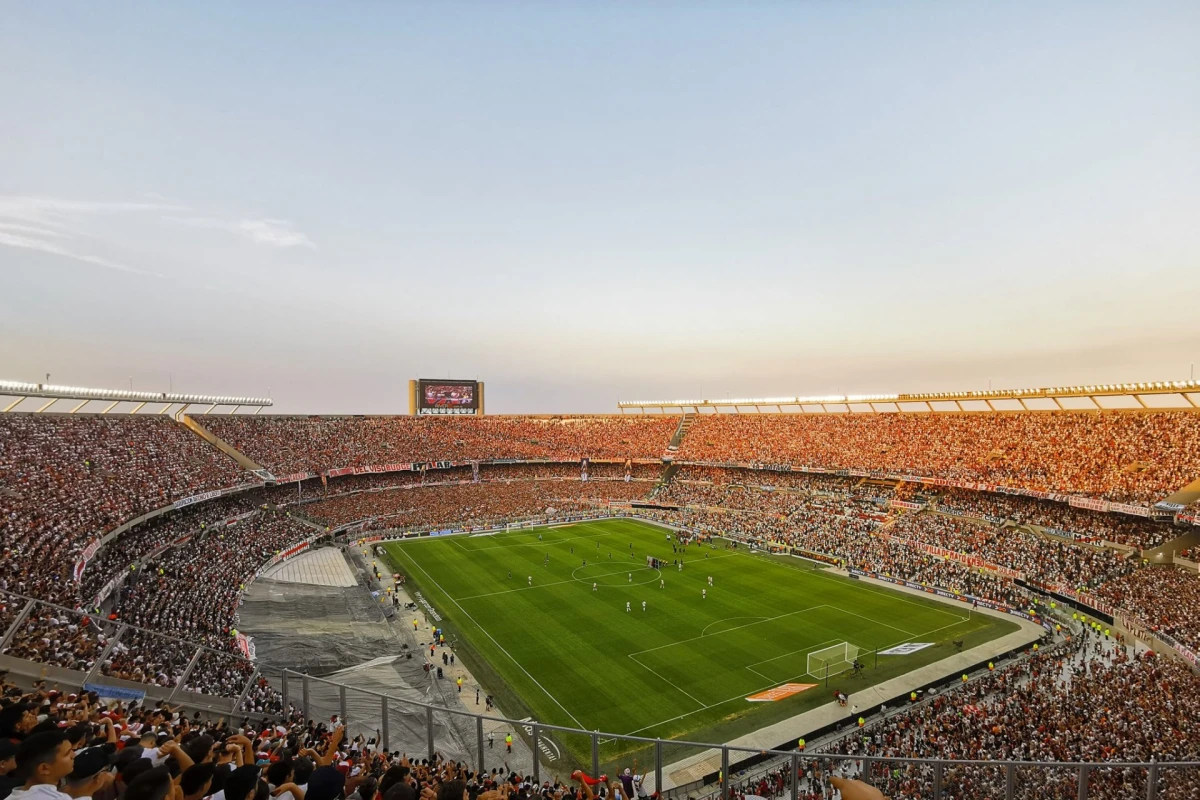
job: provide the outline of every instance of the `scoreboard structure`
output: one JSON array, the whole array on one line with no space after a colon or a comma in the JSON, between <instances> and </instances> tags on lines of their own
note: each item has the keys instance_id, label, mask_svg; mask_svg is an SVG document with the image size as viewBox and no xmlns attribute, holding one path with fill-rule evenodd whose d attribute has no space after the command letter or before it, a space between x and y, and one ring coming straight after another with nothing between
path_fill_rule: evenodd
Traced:
<instances>
[{"instance_id":1,"label":"scoreboard structure","mask_svg":"<svg viewBox=\"0 0 1200 800\"><path fill-rule=\"evenodd\" d=\"M434 379L414 379L409 382L410 415L429 416L484 416L484 383L475 380Z\"/></svg>"}]
</instances>

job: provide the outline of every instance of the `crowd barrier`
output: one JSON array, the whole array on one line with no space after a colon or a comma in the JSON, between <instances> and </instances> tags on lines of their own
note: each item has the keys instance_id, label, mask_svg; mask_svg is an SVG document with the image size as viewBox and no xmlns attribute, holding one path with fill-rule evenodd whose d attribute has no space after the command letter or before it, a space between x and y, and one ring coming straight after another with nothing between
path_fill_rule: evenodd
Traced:
<instances>
[{"instance_id":1,"label":"crowd barrier","mask_svg":"<svg viewBox=\"0 0 1200 800\"><path fill-rule=\"evenodd\" d=\"M734 745L659 739L579 729L475 713L394 696L288 670L282 674L284 698L311 719L346 720L349 734L378 735L383 749L421 758L437 755L464 762L481 771L501 767L531 777L535 785L553 777L564 778L576 769L613 776L636 761L644 775L646 793L659 792L661 797L726 797L754 767L773 761L784 776L782 797L798 800L813 771L856 776L882 788L904 782L913 796L934 800L962 797L988 797L1009 800L1043 800L1047 797L1111 798L1111 778L1140 787L1136 796L1150 800L1169 797L1165 789L1174 778L1189 782L1200 775L1200 763L1044 762L955 760L845 756L793 749L758 749ZM509 752L504 740L512 735L515 749Z\"/></svg>"}]
</instances>

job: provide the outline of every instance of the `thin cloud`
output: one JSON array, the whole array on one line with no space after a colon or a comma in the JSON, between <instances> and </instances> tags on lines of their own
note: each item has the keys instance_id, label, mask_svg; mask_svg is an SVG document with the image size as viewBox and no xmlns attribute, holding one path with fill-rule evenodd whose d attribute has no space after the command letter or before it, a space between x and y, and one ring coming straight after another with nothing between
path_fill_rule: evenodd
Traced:
<instances>
[{"instance_id":1,"label":"thin cloud","mask_svg":"<svg viewBox=\"0 0 1200 800\"><path fill-rule=\"evenodd\" d=\"M144 270L98 256L75 252L51 242L14 235L0 231L0 246L22 249L51 254L125 273L156 277L162 277L160 274Z\"/></svg>"},{"instance_id":2,"label":"thin cloud","mask_svg":"<svg viewBox=\"0 0 1200 800\"><path fill-rule=\"evenodd\" d=\"M61 243L63 239L93 240L87 229L86 220L95 216L156 213L168 210L180 210L179 206L138 202L83 201L41 196L15 195L0 195L0 246L49 254L123 273L159 277L159 273L146 270L100 255L65 246Z\"/></svg>"},{"instance_id":3,"label":"thin cloud","mask_svg":"<svg viewBox=\"0 0 1200 800\"><path fill-rule=\"evenodd\" d=\"M70 238L70 234L60 230L55 230L49 227L31 225L7 222L0 221L0 231L7 231L11 233L31 235L42 237L59 238Z\"/></svg>"},{"instance_id":4,"label":"thin cloud","mask_svg":"<svg viewBox=\"0 0 1200 800\"><path fill-rule=\"evenodd\" d=\"M48 197L12 195L0 196L0 217L30 222L42 222L72 216L182 210L181 206L156 203L89 201L79 201Z\"/></svg>"},{"instance_id":5,"label":"thin cloud","mask_svg":"<svg viewBox=\"0 0 1200 800\"><path fill-rule=\"evenodd\" d=\"M176 222L195 227L222 230L256 244L279 248L305 247L316 248L311 239L287 220L264 218L239 219L216 215L182 217L169 214L190 211L189 207L166 202L77 200L33 195L0 195L0 247L44 253L127 274L162 277L160 273L146 270L107 256L103 251L106 242L95 234L96 230L119 231L121 226L97 228L97 217L136 217L139 224ZM153 201L164 200L161 195L152 194L142 196ZM93 252L98 245L103 252Z\"/></svg>"},{"instance_id":6,"label":"thin cloud","mask_svg":"<svg viewBox=\"0 0 1200 800\"><path fill-rule=\"evenodd\" d=\"M284 248L300 246L315 249L315 245L304 232L296 231L291 222L283 220L265 219L257 220L243 220L238 223L238 228L241 233L256 242Z\"/></svg>"},{"instance_id":7,"label":"thin cloud","mask_svg":"<svg viewBox=\"0 0 1200 800\"><path fill-rule=\"evenodd\" d=\"M303 232L296 230L292 222L286 220L265 218L255 219L229 220L216 217L176 217L172 216L165 219L192 227L220 230L248 239L253 242L281 248L299 247L316 248L315 243Z\"/></svg>"}]
</instances>

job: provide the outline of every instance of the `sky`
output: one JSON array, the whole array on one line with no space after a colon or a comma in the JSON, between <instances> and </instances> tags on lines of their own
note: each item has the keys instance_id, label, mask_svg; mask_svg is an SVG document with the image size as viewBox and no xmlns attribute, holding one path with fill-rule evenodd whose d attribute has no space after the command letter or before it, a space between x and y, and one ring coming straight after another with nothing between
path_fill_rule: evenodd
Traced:
<instances>
[{"instance_id":1,"label":"sky","mask_svg":"<svg viewBox=\"0 0 1200 800\"><path fill-rule=\"evenodd\" d=\"M615 412L618 399L823 395L1186 379L1200 343L1200 2L710 2L74 2L4 4L0 35L0 378L92 386L271 396L277 412L406 413L410 377L483 379L489 413Z\"/></svg>"}]
</instances>

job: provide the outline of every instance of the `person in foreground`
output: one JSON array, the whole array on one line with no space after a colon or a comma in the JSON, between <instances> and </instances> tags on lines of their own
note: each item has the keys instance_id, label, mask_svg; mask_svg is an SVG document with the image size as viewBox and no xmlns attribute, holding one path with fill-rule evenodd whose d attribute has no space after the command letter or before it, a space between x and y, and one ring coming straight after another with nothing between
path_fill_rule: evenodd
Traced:
<instances>
[{"instance_id":1,"label":"person in foreground","mask_svg":"<svg viewBox=\"0 0 1200 800\"><path fill-rule=\"evenodd\" d=\"M888 800L880 790L856 779L848 779L836 776L829 779L833 786L840 792L842 800Z\"/></svg>"}]
</instances>

